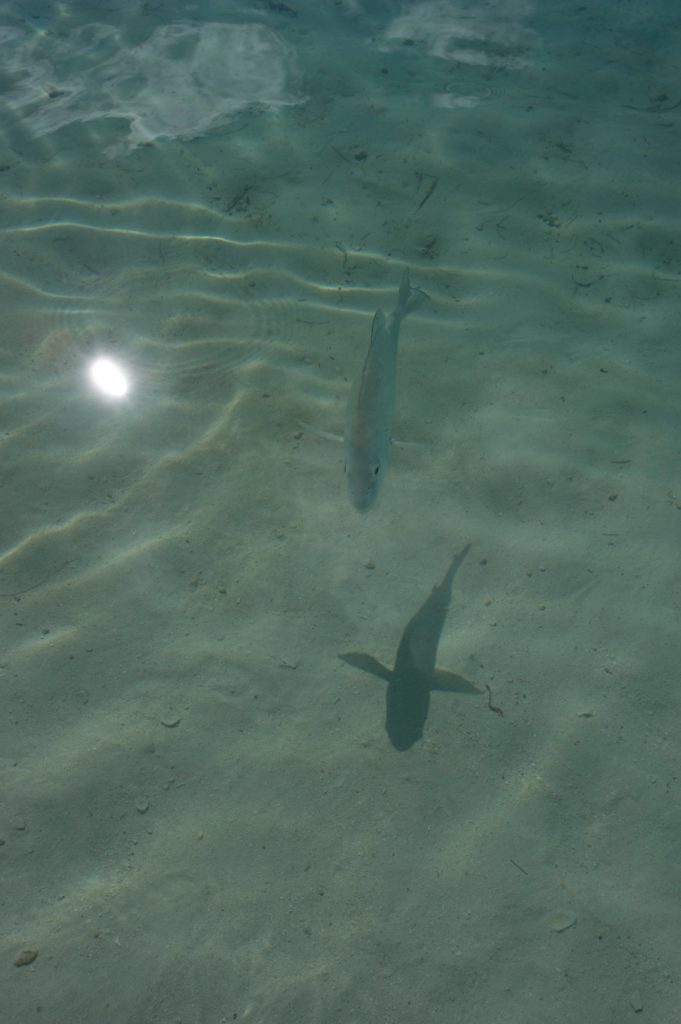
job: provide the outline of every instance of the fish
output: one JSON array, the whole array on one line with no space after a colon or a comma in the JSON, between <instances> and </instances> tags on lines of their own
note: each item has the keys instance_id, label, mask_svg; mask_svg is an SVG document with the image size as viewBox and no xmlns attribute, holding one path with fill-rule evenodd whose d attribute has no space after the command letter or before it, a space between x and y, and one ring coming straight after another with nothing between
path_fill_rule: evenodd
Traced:
<instances>
[{"instance_id":1,"label":"fish","mask_svg":"<svg viewBox=\"0 0 681 1024\"><path fill-rule=\"evenodd\" d=\"M409 269L405 269L399 289L396 308L386 316L382 309L377 310L373 320L369 347L360 376L350 395L344 439L344 461L349 497L355 509L362 513L368 512L374 505L389 463L392 426L396 394L397 351L401 323L405 316L419 308L428 297L422 289L410 287Z\"/></svg>"},{"instance_id":2,"label":"fish","mask_svg":"<svg viewBox=\"0 0 681 1024\"><path fill-rule=\"evenodd\" d=\"M477 685L458 674L436 668L437 649L450 604L453 580L471 547L468 543L452 560L443 578L406 625L399 644L393 669L389 668L370 655L358 652L350 652L338 655L341 661L387 682L385 727L389 740L395 749L402 752L409 749L422 738L429 711L431 691L437 691L473 694L483 692Z\"/></svg>"}]
</instances>

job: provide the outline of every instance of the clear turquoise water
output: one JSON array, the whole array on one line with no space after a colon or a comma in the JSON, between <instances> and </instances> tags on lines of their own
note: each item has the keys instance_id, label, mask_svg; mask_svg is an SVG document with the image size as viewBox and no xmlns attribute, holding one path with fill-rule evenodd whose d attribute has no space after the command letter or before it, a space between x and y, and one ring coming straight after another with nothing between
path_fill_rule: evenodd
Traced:
<instances>
[{"instance_id":1,"label":"clear turquoise water","mask_svg":"<svg viewBox=\"0 0 681 1024\"><path fill-rule=\"evenodd\" d=\"M679 418L678 15L669 4L375 3L348 0L325 4L1 4L0 9L0 605L3 641L0 657L0 1017L6 1022L401 1022L466 1020L468 1024L671 1020L678 1007L677 895ZM404 267L431 300L402 326L392 461L376 509L357 515L344 492L341 434L350 385L362 368L375 309L391 310ZM96 358L115 360L130 384L124 398L102 395L89 376ZM399 698L400 740L390 731L390 672L403 639L410 645ZM446 569L467 543L447 612ZM439 693L435 666L461 685Z\"/></svg>"}]
</instances>

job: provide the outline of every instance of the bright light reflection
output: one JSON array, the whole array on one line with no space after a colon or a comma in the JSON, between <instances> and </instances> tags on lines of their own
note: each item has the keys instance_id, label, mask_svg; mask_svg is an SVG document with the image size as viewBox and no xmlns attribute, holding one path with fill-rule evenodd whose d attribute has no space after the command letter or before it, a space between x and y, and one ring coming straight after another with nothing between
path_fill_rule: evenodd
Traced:
<instances>
[{"instance_id":1,"label":"bright light reflection","mask_svg":"<svg viewBox=\"0 0 681 1024\"><path fill-rule=\"evenodd\" d=\"M126 373L120 365L105 357L98 357L89 367L89 378L97 390L110 397L117 398L125 397L131 387Z\"/></svg>"}]
</instances>

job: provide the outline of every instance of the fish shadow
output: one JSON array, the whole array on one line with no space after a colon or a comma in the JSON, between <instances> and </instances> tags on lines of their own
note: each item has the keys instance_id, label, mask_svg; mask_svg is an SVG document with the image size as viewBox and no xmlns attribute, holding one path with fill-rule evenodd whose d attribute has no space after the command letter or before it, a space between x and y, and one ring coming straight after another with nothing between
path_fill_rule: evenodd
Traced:
<instances>
[{"instance_id":1,"label":"fish shadow","mask_svg":"<svg viewBox=\"0 0 681 1024\"><path fill-rule=\"evenodd\" d=\"M470 694L483 692L474 683L457 674L436 669L437 650L450 603L453 580L470 549L469 543L453 559L441 583L435 586L429 596L404 628L392 670L369 654L350 652L338 655L342 661L386 682L386 731L394 749L405 752L422 737L429 711L431 691L437 691Z\"/></svg>"}]
</instances>

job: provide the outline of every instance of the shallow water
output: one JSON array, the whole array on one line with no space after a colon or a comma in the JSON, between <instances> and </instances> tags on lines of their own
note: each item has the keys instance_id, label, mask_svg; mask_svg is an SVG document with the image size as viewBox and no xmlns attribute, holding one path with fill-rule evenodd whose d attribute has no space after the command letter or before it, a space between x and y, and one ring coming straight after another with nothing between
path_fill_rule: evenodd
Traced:
<instances>
[{"instance_id":1,"label":"shallow water","mask_svg":"<svg viewBox=\"0 0 681 1024\"><path fill-rule=\"evenodd\" d=\"M0 703L0 900L0 1017L9 1024L77 1022L433 1022L607 1024L644 1011L651 1021L671 1020L677 1009L678 546L681 510L678 312L681 254L678 238L679 92L675 10L666 4L389 3L56 4L0 4L0 450ZM392 460L376 508L359 516L346 496L341 443L347 397L365 358L375 309L391 310L404 267L431 299L402 325ZM388 678L359 669L380 664L390 673L403 635L412 639L404 688L433 684L422 729L396 750L385 727ZM446 619L408 630L467 543ZM96 357L115 359L130 383L123 399L101 394L88 374ZM469 686L442 693L428 667L430 657Z\"/></svg>"}]
</instances>

